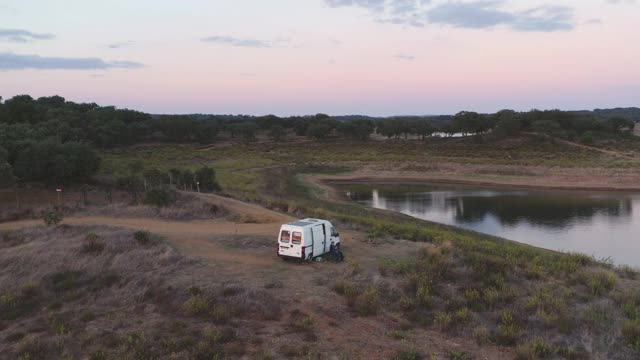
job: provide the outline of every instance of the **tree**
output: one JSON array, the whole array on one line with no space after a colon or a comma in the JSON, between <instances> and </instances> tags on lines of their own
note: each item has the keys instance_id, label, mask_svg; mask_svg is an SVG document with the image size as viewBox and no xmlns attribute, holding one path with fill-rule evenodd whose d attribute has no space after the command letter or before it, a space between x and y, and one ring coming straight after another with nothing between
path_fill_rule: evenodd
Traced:
<instances>
[{"instance_id":1,"label":"tree","mask_svg":"<svg viewBox=\"0 0 640 360\"><path fill-rule=\"evenodd\" d=\"M216 179L215 169L205 166L196 171L195 176L196 180L200 183L199 185L201 190L207 192L211 192L220 190L220 187Z\"/></svg>"},{"instance_id":2,"label":"tree","mask_svg":"<svg viewBox=\"0 0 640 360\"><path fill-rule=\"evenodd\" d=\"M607 125L615 132L631 131L633 130L635 126L635 122L626 118L617 116L619 117L613 117L608 119L607 121Z\"/></svg>"},{"instance_id":3,"label":"tree","mask_svg":"<svg viewBox=\"0 0 640 360\"><path fill-rule=\"evenodd\" d=\"M155 168L150 168L152 169L147 169L143 171L143 176L145 183L145 190L149 186L152 188L156 188L161 186L167 183L168 177L166 173Z\"/></svg>"},{"instance_id":4,"label":"tree","mask_svg":"<svg viewBox=\"0 0 640 360\"><path fill-rule=\"evenodd\" d=\"M8 188L14 186L16 182L16 178L13 174L13 170L12 166L8 162L8 152L4 148L0 147L0 188Z\"/></svg>"},{"instance_id":5,"label":"tree","mask_svg":"<svg viewBox=\"0 0 640 360\"><path fill-rule=\"evenodd\" d=\"M322 140L328 138L332 130L328 124L323 122L316 122L318 123L313 123L308 127L307 132L307 136Z\"/></svg>"},{"instance_id":6,"label":"tree","mask_svg":"<svg viewBox=\"0 0 640 360\"><path fill-rule=\"evenodd\" d=\"M116 187L121 190L126 191L131 197L133 204L138 204L140 195L144 190L144 184L142 179L139 175L135 175L130 175L124 176L116 179Z\"/></svg>"},{"instance_id":7,"label":"tree","mask_svg":"<svg viewBox=\"0 0 640 360\"><path fill-rule=\"evenodd\" d=\"M273 141L278 142L282 140L286 137L286 131L283 127L279 125L276 125L271 127L269 132L269 136Z\"/></svg>"},{"instance_id":8,"label":"tree","mask_svg":"<svg viewBox=\"0 0 640 360\"><path fill-rule=\"evenodd\" d=\"M186 192L187 188L192 188L195 181L195 177L194 173L190 170L185 170L181 172L180 182Z\"/></svg>"},{"instance_id":9,"label":"tree","mask_svg":"<svg viewBox=\"0 0 640 360\"><path fill-rule=\"evenodd\" d=\"M584 144L588 145L592 145L594 141L593 137L593 133L590 131L585 131L580 137L580 141Z\"/></svg>"},{"instance_id":10,"label":"tree","mask_svg":"<svg viewBox=\"0 0 640 360\"><path fill-rule=\"evenodd\" d=\"M412 122L411 127L411 132L421 137L422 140L425 140L427 136L428 137L432 135L435 131L434 127L428 122L425 120L416 120Z\"/></svg>"},{"instance_id":11,"label":"tree","mask_svg":"<svg viewBox=\"0 0 640 360\"><path fill-rule=\"evenodd\" d=\"M356 119L358 120L347 121L340 123L337 128L338 132L344 136L355 140L359 140L363 141L368 139L373 132L375 127L372 121L364 119Z\"/></svg>"},{"instance_id":12,"label":"tree","mask_svg":"<svg viewBox=\"0 0 640 360\"><path fill-rule=\"evenodd\" d=\"M490 124L484 116L479 114L475 112L470 112L464 111L455 115L453 119L453 125L456 130L465 134L479 134L488 131L490 128Z\"/></svg>"},{"instance_id":13,"label":"tree","mask_svg":"<svg viewBox=\"0 0 640 360\"><path fill-rule=\"evenodd\" d=\"M497 113L494 116L495 127L494 131L501 135L513 135L522 129L522 124L521 120L516 112L512 110L502 110Z\"/></svg>"},{"instance_id":14,"label":"tree","mask_svg":"<svg viewBox=\"0 0 640 360\"><path fill-rule=\"evenodd\" d=\"M215 120L208 120L202 121L198 123L197 128L194 135L197 141L202 144L207 144L213 142L217 136L219 132L219 126Z\"/></svg>"}]
</instances>

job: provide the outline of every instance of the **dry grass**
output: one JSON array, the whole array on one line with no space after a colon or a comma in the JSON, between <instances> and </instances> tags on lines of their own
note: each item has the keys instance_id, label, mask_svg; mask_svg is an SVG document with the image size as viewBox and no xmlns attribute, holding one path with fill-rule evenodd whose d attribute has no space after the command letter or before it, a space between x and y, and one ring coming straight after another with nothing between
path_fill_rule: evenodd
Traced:
<instances>
[{"instance_id":1,"label":"dry grass","mask_svg":"<svg viewBox=\"0 0 640 360\"><path fill-rule=\"evenodd\" d=\"M65 216L79 215L98 216L106 216L124 218L160 218L170 220L189 220L214 219L230 217L234 218L240 216L231 212L223 206L211 203L194 194L184 193L178 193L176 202L166 207L158 207L141 204L137 205L130 204L130 199L120 197L113 204L105 203L98 204L90 203L86 206L81 202L75 202L67 201L58 206L53 203L46 205L39 204L28 207L24 206L17 210L12 206L0 208L0 221L11 221L27 219L42 219L44 215L54 210ZM249 222L261 222L255 220Z\"/></svg>"},{"instance_id":2,"label":"dry grass","mask_svg":"<svg viewBox=\"0 0 640 360\"><path fill-rule=\"evenodd\" d=\"M200 261L187 258L152 234L153 241L142 244L135 239L134 232L106 227L74 227L63 225L52 228L36 227L0 234L0 347L9 358L45 359L54 358L106 358L159 359L170 355L174 358L238 358L246 352L245 344L236 336L236 332L259 328L258 324L279 319L281 315L280 301L266 290L247 287L231 287L222 283L208 282L203 290L191 286L194 278L209 278L208 270ZM245 323L242 329L234 330L237 320Z\"/></svg>"}]
</instances>

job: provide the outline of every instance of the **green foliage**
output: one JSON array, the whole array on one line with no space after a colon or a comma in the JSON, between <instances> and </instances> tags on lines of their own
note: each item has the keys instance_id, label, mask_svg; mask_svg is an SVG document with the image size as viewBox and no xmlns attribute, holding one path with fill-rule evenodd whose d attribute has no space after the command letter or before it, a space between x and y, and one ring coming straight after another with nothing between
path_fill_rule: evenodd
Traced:
<instances>
[{"instance_id":1,"label":"green foliage","mask_svg":"<svg viewBox=\"0 0 640 360\"><path fill-rule=\"evenodd\" d=\"M580 142L587 145L592 145L594 142L594 137L593 132L589 131L585 131L580 137Z\"/></svg>"},{"instance_id":2,"label":"green foliage","mask_svg":"<svg viewBox=\"0 0 640 360\"><path fill-rule=\"evenodd\" d=\"M205 166L198 169L195 173L195 177L200 184L201 191L210 192L217 191L221 190L216 178L216 174L214 169L210 167Z\"/></svg>"},{"instance_id":3,"label":"green foliage","mask_svg":"<svg viewBox=\"0 0 640 360\"><path fill-rule=\"evenodd\" d=\"M518 340L520 336L520 328L517 323L513 315L510 311L503 311L500 316L500 322L499 322L495 336L496 340L499 344L506 345L515 345Z\"/></svg>"},{"instance_id":4,"label":"green foliage","mask_svg":"<svg viewBox=\"0 0 640 360\"><path fill-rule=\"evenodd\" d=\"M153 189L146 192L143 200L144 204L159 207L166 207L172 205L176 200L176 193L170 190L166 189L159 188L161 189Z\"/></svg>"},{"instance_id":5,"label":"green foliage","mask_svg":"<svg viewBox=\"0 0 640 360\"><path fill-rule=\"evenodd\" d=\"M141 245L147 245L152 242L151 241L151 235L149 232L145 231L136 231L134 234L134 239Z\"/></svg>"},{"instance_id":6,"label":"green foliage","mask_svg":"<svg viewBox=\"0 0 640 360\"><path fill-rule=\"evenodd\" d=\"M630 346L636 351L640 351L640 320L627 320L622 326L622 335L629 346Z\"/></svg>"},{"instance_id":7,"label":"green foliage","mask_svg":"<svg viewBox=\"0 0 640 360\"><path fill-rule=\"evenodd\" d=\"M351 139L363 141L368 139L373 132L375 127L372 121L363 119L359 119L357 120L343 122L338 125L338 132L342 134L343 136Z\"/></svg>"},{"instance_id":8,"label":"green foliage","mask_svg":"<svg viewBox=\"0 0 640 360\"><path fill-rule=\"evenodd\" d=\"M470 359L470 358L466 352L458 351L450 351L449 354L449 359L454 360L465 360Z\"/></svg>"},{"instance_id":9,"label":"green foliage","mask_svg":"<svg viewBox=\"0 0 640 360\"><path fill-rule=\"evenodd\" d=\"M62 222L64 217L63 218L63 214L59 211L54 211L47 211L44 215L43 220L46 226L55 226Z\"/></svg>"},{"instance_id":10,"label":"green foliage","mask_svg":"<svg viewBox=\"0 0 640 360\"><path fill-rule=\"evenodd\" d=\"M414 348L410 348L410 349L399 351L393 358L393 360L419 360L421 357L420 353Z\"/></svg>"},{"instance_id":11,"label":"green foliage","mask_svg":"<svg viewBox=\"0 0 640 360\"><path fill-rule=\"evenodd\" d=\"M545 359L553 357L557 352L558 354L558 349L552 345L548 344L542 337L536 337L528 343L517 347L516 352L516 360L526 360Z\"/></svg>"},{"instance_id":12,"label":"green foliage","mask_svg":"<svg viewBox=\"0 0 640 360\"><path fill-rule=\"evenodd\" d=\"M210 314L212 304L210 300L205 296L201 294L197 294L192 296L184 303L184 308L187 314L194 316L206 316Z\"/></svg>"},{"instance_id":13,"label":"green foliage","mask_svg":"<svg viewBox=\"0 0 640 360\"><path fill-rule=\"evenodd\" d=\"M595 272L597 273L587 274L586 279L587 285L590 290L591 294L595 296L601 296L613 289L615 285L617 280L616 276L612 273L604 272Z\"/></svg>"},{"instance_id":14,"label":"green foliage","mask_svg":"<svg viewBox=\"0 0 640 360\"><path fill-rule=\"evenodd\" d=\"M18 153L14 165L15 175L25 181L41 181L49 183L79 181L85 181L97 172L99 168L101 160L96 151L86 144L72 142L62 143L52 140L39 142L27 143L21 146L21 150Z\"/></svg>"},{"instance_id":15,"label":"green foliage","mask_svg":"<svg viewBox=\"0 0 640 360\"><path fill-rule=\"evenodd\" d=\"M286 139L287 135L286 130L281 126L277 125L272 127L271 128L269 132L269 138L273 140L274 141L278 142L283 140Z\"/></svg>"},{"instance_id":16,"label":"green foliage","mask_svg":"<svg viewBox=\"0 0 640 360\"><path fill-rule=\"evenodd\" d=\"M16 177L13 174L13 170L12 166L8 162L8 152L0 145L0 189L10 187L14 185L16 181Z\"/></svg>"},{"instance_id":17,"label":"green foliage","mask_svg":"<svg viewBox=\"0 0 640 360\"><path fill-rule=\"evenodd\" d=\"M483 326L479 326L474 329L472 335L473 333L473 337L477 344L481 346L489 343L490 339L490 333L488 329L487 328Z\"/></svg>"},{"instance_id":18,"label":"green foliage","mask_svg":"<svg viewBox=\"0 0 640 360\"><path fill-rule=\"evenodd\" d=\"M105 244L96 233L89 233L85 238L82 245L81 252L95 255L100 253L105 249Z\"/></svg>"},{"instance_id":19,"label":"green foliage","mask_svg":"<svg viewBox=\"0 0 640 360\"><path fill-rule=\"evenodd\" d=\"M373 287L369 287L362 292L357 298L355 302L355 309L357 314L361 316L366 316L375 315L380 305L379 302L379 295L377 289Z\"/></svg>"},{"instance_id":20,"label":"green foliage","mask_svg":"<svg viewBox=\"0 0 640 360\"><path fill-rule=\"evenodd\" d=\"M328 138L330 136L332 129L331 125L323 122L315 123L310 124L307 130L307 136L320 140Z\"/></svg>"}]
</instances>

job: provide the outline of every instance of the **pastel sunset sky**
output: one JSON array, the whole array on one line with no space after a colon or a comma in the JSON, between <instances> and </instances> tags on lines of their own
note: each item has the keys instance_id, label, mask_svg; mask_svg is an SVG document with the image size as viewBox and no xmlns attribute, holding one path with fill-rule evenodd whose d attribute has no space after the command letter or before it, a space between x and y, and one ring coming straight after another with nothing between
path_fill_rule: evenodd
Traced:
<instances>
[{"instance_id":1,"label":"pastel sunset sky","mask_svg":"<svg viewBox=\"0 0 640 360\"><path fill-rule=\"evenodd\" d=\"M190 0L186 1L146 0L65 0L0 0L0 95L6 98L25 93L36 97L58 94L72 100L124 107L155 113L213 113L294 115L311 113L385 115L418 114L449 114L464 110L491 112L506 108L521 110L557 108L571 110L640 105L640 1L630 0Z\"/></svg>"}]
</instances>

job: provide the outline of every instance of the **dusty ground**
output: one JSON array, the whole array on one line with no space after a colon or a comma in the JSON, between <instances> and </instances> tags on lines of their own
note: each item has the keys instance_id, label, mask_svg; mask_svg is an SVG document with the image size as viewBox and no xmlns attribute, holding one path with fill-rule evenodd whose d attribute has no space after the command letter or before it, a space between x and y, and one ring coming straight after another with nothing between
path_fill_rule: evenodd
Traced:
<instances>
[{"instance_id":1,"label":"dusty ground","mask_svg":"<svg viewBox=\"0 0 640 360\"><path fill-rule=\"evenodd\" d=\"M314 332L318 338L313 347L322 350L327 358L338 358L387 359L408 346L390 336L391 332L405 326L407 322L391 314L383 312L374 317L355 317L346 306L342 297L331 290L332 281L352 272L350 263L357 262L362 269L360 276L377 276L378 259L382 257L405 257L416 253L421 244L399 240L392 243L373 244L365 242L362 233L341 230L344 251L350 262L341 264L323 263L304 265L282 261L274 255L274 238L281 223L289 221L290 217L258 206L212 195L201 195L203 199L229 209L234 212L248 215L251 219L250 223L221 220L173 221L149 218L126 218L87 216L66 217L64 225L81 226L97 225L136 230L147 230L165 238L181 253L188 257L202 259L206 265L207 271L194 273L191 281L195 284L207 283L207 272L217 280L252 288L263 288L272 283L280 284L272 293L283 302L285 315L297 308L314 317ZM471 339L465 339L419 328L412 328L409 344L421 353L440 359L448 358L451 351L462 351L473 354L475 359L500 359L512 357L511 350L492 346L480 347ZM275 354L281 346L287 343L286 339L274 335L273 325L268 325L259 332L263 334L264 346L273 348ZM4 231L37 226L42 222L38 220L21 221L0 223L0 231ZM286 315L280 323L290 321Z\"/></svg>"}]
</instances>

